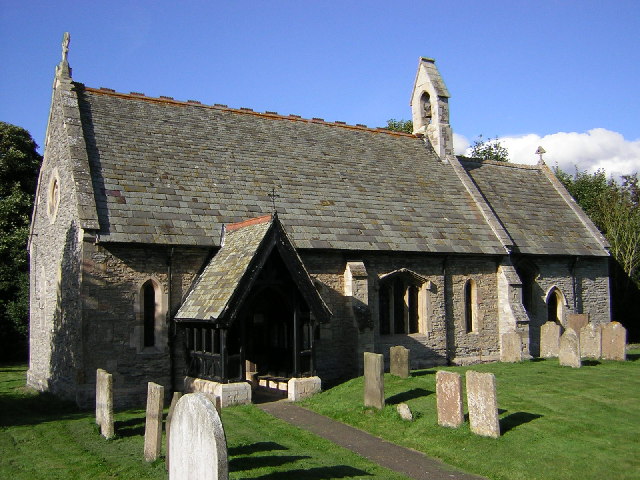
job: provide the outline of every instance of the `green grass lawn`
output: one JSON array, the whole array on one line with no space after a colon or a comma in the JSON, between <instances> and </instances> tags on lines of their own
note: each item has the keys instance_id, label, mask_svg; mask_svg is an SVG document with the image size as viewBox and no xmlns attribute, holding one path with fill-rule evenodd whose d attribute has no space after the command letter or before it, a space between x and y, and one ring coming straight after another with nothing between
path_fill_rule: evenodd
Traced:
<instances>
[{"instance_id":1,"label":"green grass lawn","mask_svg":"<svg viewBox=\"0 0 640 480\"><path fill-rule=\"evenodd\" d=\"M0 480L39 479L168 479L163 459L147 464L143 459L144 411L136 409L115 413L116 439L106 440L99 435L92 412L80 412L72 405L24 387L26 366L0 366ZM290 426L249 405L224 409L222 415L229 448L231 479L260 480L279 479L288 480L352 479L356 478L402 480L408 479L373 464L352 453L318 437Z\"/></svg>"},{"instance_id":2,"label":"green grass lawn","mask_svg":"<svg viewBox=\"0 0 640 480\"><path fill-rule=\"evenodd\" d=\"M305 401L304 406L398 444L418 450L465 470L498 480L537 479L555 480L570 479L640 479L640 350L632 350L628 362L586 361L580 369L559 366L556 359L531 361L518 364L486 364L469 367L447 367L441 369L462 373L469 369L495 373L502 435L499 439L483 438L471 433L467 421L459 430L437 426L435 386L435 369L414 371L411 378L405 380L385 374L385 394L387 406L381 411L363 408L363 378L354 379ZM402 421L396 411L396 404L406 402L416 417L413 422Z\"/></svg>"}]
</instances>

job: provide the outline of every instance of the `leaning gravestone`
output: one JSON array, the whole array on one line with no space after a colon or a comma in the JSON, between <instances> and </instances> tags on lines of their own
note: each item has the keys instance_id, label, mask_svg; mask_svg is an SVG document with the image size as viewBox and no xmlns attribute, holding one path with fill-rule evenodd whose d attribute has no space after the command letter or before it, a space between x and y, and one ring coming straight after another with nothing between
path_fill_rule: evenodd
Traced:
<instances>
[{"instance_id":1,"label":"leaning gravestone","mask_svg":"<svg viewBox=\"0 0 640 480\"><path fill-rule=\"evenodd\" d=\"M441 371L437 371L436 376L436 385L438 424L442 426L458 428L464 422L462 395L462 383L460 374L453 372Z\"/></svg>"},{"instance_id":2,"label":"leaning gravestone","mask_svg":"<svg viewBox=\"0 0 640 480\"><path fill-rule=\"evenodd\" d=\"M97 369L96 378L96 422L100 427L101 435L108 439L114 437L113 395L113 378L111 374L102 369Z\"/></svg>"},{"instance_id":3,"label":"leaning gravestone","mask_svg":"<svg viewBox=\"0 0 640 480\"><path fill-rule=\"evenodd\" d=\"M162 420L164 397L164 387L149 381L148 386L146 418L144 444L144 457L146 461L154 461L160 456L162 443Z\"/></svg>"},{"instance_id":4,"label":"leaning gravestone","mask_svg":"<svg viewBox=\"0 0 640 480\"><path fill-rule=\"evenodd\" d=\"M580 342L577 333L572 328L568 328L561 337L560 340L560 349L558 358L560 366L567 366L575 368L581 368L581 361Z\"/></svg>"},{"instance_id":5,"label":"leaning gravestone","mask_svg":"<svg viewBox=\"0 0 640 480\"><path fill-rule=\"evenodd\" d=\"M501 362L516 363L522 361L522 342L519 333L515 332L508 332L501 335L501 341L500 360Z\"/></svg>"},{"instance_id":6,"label":"leaning gravestone","mask_svg":"<svg viewBox=\"0 0 640 480\"><path fill-rule=\"evenodd\" d=\"M560 337L560 326L554 322L547 322L541 326L540 351L540 357L545 358L558 357L559 353Z\"/></svg>"},{"instance_id":7,"label":"leaning gravestone","mask_svg":"<svg viewBox=\"0 0 640 480\"><path fill-rule=\"evenodd\" d=\"M410 350L402 346L395 346L390 348L390 374L403 378L408 378L410 370Z\"/></svg>"},{"instance_id":8,"label":"leaning gravestone","mask_svg":"<svg viewBox=\"0 0 640 480\"><path fill-rule=\"evenodd\" d=\"M568 328L572 328L576 333L579 333L583 327L589 323L589 315L587 314L568 313L566 316L567 324Z\"/></svg>"},{"instance_id":9,"label":"leaning gravestone","mask_svg":"<svg viewBox=\"0 0 640 480\"><path fill-rule=\"evenodd\" d=\"M618 322L611 322L606 324L602 325L602 358L608 360L626 361L626 329Z\"/></svg>"},{"instance_id":10,"label":"leaning gravestone","mask_svg":"<svg viewBox=\"0 0 640 480\"><path fill-rule=\"evenodd\" d=\"M167 471L169 470L170 458L169 454L170 446L170 431L171 423L177 402L182 396L182 392L174 392L172 398L168 414L165 421L166 450L165 463Z\"/></svg>"},{"instance_id":11,"label":"leaning gravestone","mask_svg":"<svg viewBox=\"0 0 640 480\"><path fill-rule=\"evenodd\" d=\"M470 430L478 435L496 438L500 436L495 376L490 373L481 373L470 370L466 372L467 402L469 413Z\"/></svg>"},{"instance_id":12,"label":"leaning gravestone","mask_svg":"<svg viewBox=\"0 0 640 480\"><path fill-rule=\"evenodd\" d=\"M225 434L219 415L214 405L206 394L200 393L186 394L177 402L171 423L171 442L169 448L169 454L171 459L169 471L169 480L228 480L228 458Z\"/></svg>"},{"instance_id":13,"label":"leaning gravestone","mask_svg":"<svg viewBox=\"0 0 640 480\"><path fill-rule=\"evenodd\" d=\"M383 409L385 404L384 395L384 362L383 355L370 352L364 352L364 403L365 407L370 406L379 409Z\"/></svg>"},{"instance_id":14,"label":"leaning gravestone","mask_svg":"<svg viewBox=\"0 0 640 480\"><path fill-rule=\"evenodd\" d=\"M600 326L592 323L589 323L580 329L580 348L582 357L597 359L601 357L602 353L601 331Z\"/></svg>"}]
</instances>

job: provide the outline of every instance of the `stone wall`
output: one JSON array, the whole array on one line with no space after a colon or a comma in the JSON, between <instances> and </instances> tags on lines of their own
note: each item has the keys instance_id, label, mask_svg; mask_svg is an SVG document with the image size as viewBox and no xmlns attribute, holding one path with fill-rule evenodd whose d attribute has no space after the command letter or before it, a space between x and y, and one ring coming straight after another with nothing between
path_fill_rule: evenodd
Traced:
<instances>
[{"instance_id":1,"label":"stone wall","mask_svg":"<svg viewBox=\"0 0 640 480\"><path fill-rule=\"evenodd\" d=\"M496 260L491 258L429 256L414 254L395 254L363 253L357 256L347 254L303 251L301 256L309 272L317 281L321 294L333 312L332 322L322 326L317 344L318 373L325 381L362 374L362 360L353 354L368 351L383 353L388 367L390 346L401 345L411 350L411 368L421 368L453 362L463 363L494 360L499 357ZM403 268L408 269L424 279L425 287L422 293L425 297L420 333L381 335L379 325L379 277ZM351 306L355 300L344 297L347 262L363 262L367 273L368 295L360 297L368 299L368 305L361 305L361 311L366 312L366 318L356 314ZM464 322L464 284L471 277L477 284L477 312L479 329L467 334Z\"/></svg>"},{"instance_id":2,"label":"stone wall","mask_svg":"<svg viewBox=\"0 0 640 480\"><path fill-rule=\"evenodd\" d=\"M566 313L584 313L589 314L590 320L596 324L606 323L610 321L609 281L608 274L608 258L581 258L577 260L573 257L535 257L527 261L535 267L536 272L532 298L532 304L528 312L530 319L530 348L532 356L538 356L540 349L540 327L548 320L547 299L551 290L557 288L564 298L561 324L566 328Z\"/></svg>"},{"instance_id":3,"label":"stone wall","mask_svg":"<svg viewBox=\"0 0 640 480\"><path fill-rule=\"evenodd\" d=\"M169 352L169 326L166 309L176 312L198 273L209 257L209 249L144 245L126 245L85 243L83 262L83 287L82 291L85 326L84 346L89 352L84 367L87 374L101 367L114 374L114 401L117 406L143 404L147 382L154 382L164 386L168 396L172 388L171 375L172 367ZM156 328L156 344L152 347L144 347L143 340L142 318L139 312L140 292L143 284L151 279L158 284L165 299L158 308L163 308L161 329ZM176 345L173 365L174 379L173 385L180 389L185 367L180 347ZM82 386L82 404L91 403L93 387L90 382ZM170 263L172 272L171 301L169 301L168 268Z\"/></svg>"},{"instance_id":4,"label":"stone wall","mask_svg":"<svg viewBox=\"0 0 640 480\"><path fill-rule=\"evenodd\" d=\"M27 384L39 390L48 390L62 397L75 400L75 386L82 373L82 344L81 305L79 299L80 265L83 231L79 225L77 210L77 200L72 167L69 162L71 143L65 122L73 123L74 119L65 117L63 102L69 94L68 86L54 90L44 160L41 169L32 222L32 234L30 244L30 346ZM57 193L52 190L55 182Z\"/></svg>"}]
</instances>

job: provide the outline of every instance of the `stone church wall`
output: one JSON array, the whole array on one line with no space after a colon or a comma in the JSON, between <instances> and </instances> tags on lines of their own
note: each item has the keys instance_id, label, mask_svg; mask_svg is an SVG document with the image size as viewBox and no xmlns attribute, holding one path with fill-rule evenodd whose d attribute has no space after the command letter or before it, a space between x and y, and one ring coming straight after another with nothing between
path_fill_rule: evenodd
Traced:
<instances>
[{"instance_id":1,"label":"stone church wall","mask_svg":"<svg viewBox=\"0 0 640 480\"><path fill-rule=\"evenodd\" d=\"M81 405L93 402L96 368L102 368L112 373L114 380L114 401L116 405L131 405L142 404L146 395L146 384L150 381L163 385L168 395L172 388L171 375L172 368L169 352L169 325L166 314L168 308L175 312L189 289L196 275L209 257L210 249L174 248L150 245L85 244L83 263L83 305L85 325L84 345L89 353L84 368L85 381L82 391ZM165 299L158 308L163 308L161 330L156 329L156 344L152 347L144 347L142 321L135 304L140 301L140 289L149 279L157 282ZM176 354L173 368L175 389L181 389L185 366L182 355ZM172 270L171 300L169 303L168 264Z\"/></svg>"},{"instance_id":2,"label":"stone church wall","mask_svg":"<svg viewBox=\"0 0 640 480\"><path fill-rule=\"evenodd\" d=\"M75 400L77 378L83 362L81 343L82 334L79 292L80 278L80 262L83 232L78 223L73 176L68 160L70 146L64 129L62 107L59 101L54 102L48 132L49 137L44 161L41 170L34 212L30 250L30 348L27 384L39 390L46 390L68 399Z\"/></svg>"},{"instance_id":3,"label":"stone church wall","mask_svg":"<svg viewBox=\"0 0 640 480\"><path fill-rule=\"evenodd\" d=\"M497 295L497 260L492 258L470 257L447 257L434 255L366 253L355 255L349 253L304 251L301 256L308 271L316 279L321 294L333 313L331 323L320 326L320 337L316 343L319 375L330 382L339 378L362 374L362 351L373 351L384 354L387 364L390 346L402 345L411 350L412 368L421 368L453 362L489 361L499 358ZM429 286L423 290L425 318L421 319L420 333L381 335L379 323L379 277L404 268L408 269L425 279ZM366 268L368 287L368 302L366 306L366 318L357 317L345 296L344 273L347 262L362 262ZM464 284L472 278L477 284L477 316L480 327L477 332L467 333L464 321Z\"/></svg>"},{"instance_id":4,"label":"stone church wall","mask_svg":"<svg viewBox=\"0 0 640 480\"><path fill-rule=\"evenodd\" d=\"M586 313L590 315L590 321L598 324L610 321L609 285L608 258L581 258L576 261L575 257L535 257L530 260L536 271L532 295L532 304L528 312L530 319L530 346L531 354L536 357L539 353L540 328L548 319L547 299L551 290L555 288L559 290L564 298L561 324L566 327L566 314L571 313Z\"/></svg>"}]
</instances>

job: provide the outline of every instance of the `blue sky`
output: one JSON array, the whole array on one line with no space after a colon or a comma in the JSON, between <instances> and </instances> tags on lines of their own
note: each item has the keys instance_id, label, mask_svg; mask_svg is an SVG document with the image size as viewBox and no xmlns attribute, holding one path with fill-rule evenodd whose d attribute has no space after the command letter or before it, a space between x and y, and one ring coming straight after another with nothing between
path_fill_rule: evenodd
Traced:
<instances>
[{"instance_id":1,"label":"blue sky","mask_svg":"<svg viewBox=\"0 0 640 480\"><path fill-rule=\"evenodd\" d=\"M150 96L168 95L180 100L194 99L206 104L220 103L235 106L384 127L388 118L410 119L408 104L419 56L433 56L451 94L451 123L459 150L479 135L502 138L514 161L533 162L535 149L539 143L547 150L546 161L573 170L573 164L590 169L602 167L614 175L640 170L640 97L637 86L640 75L640 2L636 1L419 1L171 1L16 1L0 0L0 54L4 64L0 78L0 120L29 129L37 143L43 145L55 64L59 63L63 31L71 32L70 62L75 80L93 87L108 87L123 92L138 91Z\"/></svg>"}]
</instances>

